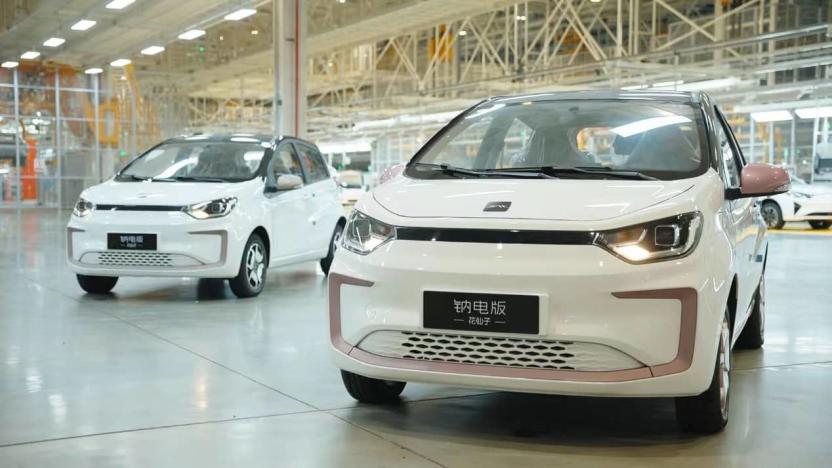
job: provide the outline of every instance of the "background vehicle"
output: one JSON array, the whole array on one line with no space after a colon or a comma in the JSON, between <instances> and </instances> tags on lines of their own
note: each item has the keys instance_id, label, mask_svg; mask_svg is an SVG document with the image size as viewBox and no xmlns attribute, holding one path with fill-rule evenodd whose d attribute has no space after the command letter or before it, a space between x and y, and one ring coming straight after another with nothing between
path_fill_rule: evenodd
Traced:
<instances>
[{"instance_id":1,"label":"background vehicle","mask_svg":"<svg viewBox=\"0 0 832 468\"><path fill-rule=\"evenodd\" d=\"M328 272L344 222L336 185L315 146L308 142L292 138L275 141L269 137L255 137L248 135L196 135L164 141L131 162L111 180L85 190L78 201L67 229L68 260L82 288L90 293L106 293L112 289L120 276L154 276L228 278L232 291L239 297L255 296L263 290L268 267L319 259L324 274Z\"/></svg>"},{"instance_id":2,"label":"background vehicle","mask_svg":"<svg viewBox=\"0 0 832 468\"><path fill-rule=\"evenodd\" d=\"M779 229L783 227L786 222L793 222L808 221L812 229L828 229L832 224L832 185L820 183L810 184L792 174L791 178L791 188L789 192L766 198L761 201L761 209L764 220L769 228Z\"/></svg>"},{"instance_id":3,"label":"background vehicle","mask_svg":"<svg viewBox=\"0 0 832 468\"><path fill-rule=\"evenodd\" d=\"M720 431L728 421L732 346L759 348L764 342L764 271L768 249L766 229L753 198L788 191L788 175L780 167L746 163L725 117L705 94L649 91L628 93L598 92L544 94L490 99L456 117L418 152L402 174L395 175L359 201L346 226L330 278L330 333L334 358L348 392L360 402L377 403L397 398L408 380L521 392L598 396L676 396L677 419L685 429L703 432Z\"/></svg>"}]
</instances>

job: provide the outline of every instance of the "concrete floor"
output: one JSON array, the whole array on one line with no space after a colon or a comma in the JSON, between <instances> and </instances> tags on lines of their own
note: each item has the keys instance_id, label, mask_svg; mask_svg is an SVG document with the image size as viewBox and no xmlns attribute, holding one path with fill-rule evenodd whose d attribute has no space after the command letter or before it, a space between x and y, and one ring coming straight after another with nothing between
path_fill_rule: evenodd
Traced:
<instances>
[{"instance_id":1,"label":"concrete floor","mask_svg":"<svg viewBox=\"0 0 832 468\"><path fill-rule=\"evenodd\" d=\"M831 466L832 446L829 430L832 411L832 235L772 234L768 279L767 343L762 351L736 353L731 422L722 435L695 438L676 429L672 399L591 399L496 393L408 384L402 404L386 407L357 406L343 390L337 370L328 362L324 279L311 264L271 271L265 293L257 299L236 300L224 284L209 281L149 279L122 279L111 298L84 296L64 262L64 213L30 211L0 214L0 466L48 467L319 466L468 466L485 467L596 466Z\"/></svg>"}]
</instances>

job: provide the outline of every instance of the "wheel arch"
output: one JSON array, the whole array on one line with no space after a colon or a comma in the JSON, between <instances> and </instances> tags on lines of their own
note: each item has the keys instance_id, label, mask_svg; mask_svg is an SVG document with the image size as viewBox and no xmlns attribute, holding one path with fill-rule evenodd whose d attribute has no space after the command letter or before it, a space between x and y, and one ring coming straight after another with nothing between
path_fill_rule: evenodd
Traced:
<instances>
[{"instance_id":1,"label":"wheel arch","mask_svg":"<svg viewBox=\"0 0 832 468\"><path fill-rule=\"evenodd\" d=\"M737 309L737 305L738 301L737 297L738 287L738 278L735 274L732 279L732 283L729 292L727 302L727 306L729 313L729 324L730 322L732 341L734 336L734 330L736 325Z\"/></svg>"},{"instance_id":2,"label":"wheel arch","mask_svg":"<svg viewBox=\"0 0 832 468\"><path fill-rule=\"evenodd\" d=\"M258 226L253 229L252 234L258 234L264 242L266 249L266 258L270 260L271 251L271 247L270 238L268 233L266 229L262 226Z\"/></svg>"}]
</instances>

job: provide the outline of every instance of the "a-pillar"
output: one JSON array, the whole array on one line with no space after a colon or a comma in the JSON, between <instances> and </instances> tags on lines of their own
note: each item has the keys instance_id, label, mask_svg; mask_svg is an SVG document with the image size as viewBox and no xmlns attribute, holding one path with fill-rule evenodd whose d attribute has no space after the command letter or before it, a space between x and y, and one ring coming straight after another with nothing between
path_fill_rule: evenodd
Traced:
<instances>
[{"instance_id":1,"label":"a-pillar","mask_svg":"<svg viewBox=\"0 0 832 468\"><path fill-rule=\"evenodd\" d=\"M306 65L304 46L306 31L305 11L304 0L272 0L273 12L273 40L274 98L272 124L274 135L303 137L305 133L306 91L305 83Z\"/></svg>"}]
</instances>

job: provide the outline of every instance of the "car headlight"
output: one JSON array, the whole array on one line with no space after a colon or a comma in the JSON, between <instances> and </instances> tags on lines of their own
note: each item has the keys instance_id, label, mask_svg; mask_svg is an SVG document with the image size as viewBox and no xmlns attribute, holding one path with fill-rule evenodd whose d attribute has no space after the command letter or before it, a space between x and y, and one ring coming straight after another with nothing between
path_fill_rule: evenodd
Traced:
<instances>
[{"instance_id":1,"label":"car headlight","mask_svg":"<svg viewBox=\"0 0 832 468\"><path fill-rule=\"evenodd\" d=\"M812 195L807 193L794 191L790 193L793 197L798 198L805 199L810 198L813 196Z\"/></svg>"},{"instance_id":2,"label":"car headlight","mask_svg":"<svg viewBox=\"0 0 832 468\"><path fill-rule=\"evenodd\" d=\"M187 206L183 209L184 212L197 219L206 219L223 217L229 214L237 204L237 198L229 197L195 204Z\"/></svg>"},{"instance_id":3,"label":"car headlight","mask_svg":"<svg viewBox=\"0 0 832 468\"><path fill-rule=\"evenodd\" d=\"M73 209L73 215L80 217L84 217L90 214L95 208L95 204L81 197L80 196Z\"/></svg>"},{"instance_id":4,"label":"car headlight","mask_svg":"<svg viewBox=\"0 0 832 468\"><path fill-rule=\"evenodd\" d=\"M367 255L380 246L389 240L394 239L396 234L395 227L377 220L366 215L357 210L353 210L347 223L342 239L342 246L348 250L361 255Z\"/></svg>"},{"instance_id":5,"label":"car headlight","mask_svg":"<svg viewBox=\"0 0 832 468\"><path fill-rule=\"evenodd\" d=\"M620 258L630 263L639 264L681 257L690 253L698 243L702 230L702 216L700 212L692 212L646 223L597 233L595 244L609 251Z\"/></svg>"}]
</instances>

